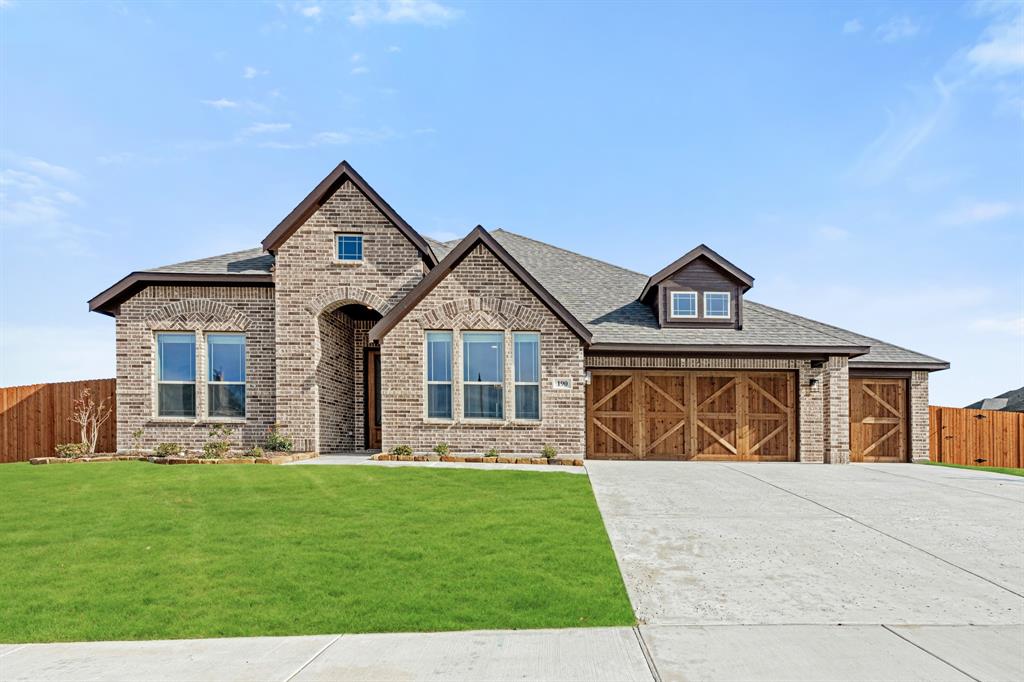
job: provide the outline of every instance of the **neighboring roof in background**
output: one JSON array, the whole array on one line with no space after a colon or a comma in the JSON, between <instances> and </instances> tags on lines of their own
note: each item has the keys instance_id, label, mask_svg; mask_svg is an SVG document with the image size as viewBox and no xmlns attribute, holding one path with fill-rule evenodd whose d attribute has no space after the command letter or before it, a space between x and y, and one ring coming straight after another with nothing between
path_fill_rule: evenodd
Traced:
<instances>
[{"instance_id":1,"label":"neighboring roof in background","mask_svg":"<svg viewBox=\"0 0 1024 682\"><path fill-rule=\"evenodd\" d=\"M1011 390L993 397L998 398L1003 398L1007 399L1007 405L998 411L1024 412L1024 386L1022 388ZM981 409L985 400L981 400L966 406L968 408L977 409Z\"/></svg>"}]
</instances>

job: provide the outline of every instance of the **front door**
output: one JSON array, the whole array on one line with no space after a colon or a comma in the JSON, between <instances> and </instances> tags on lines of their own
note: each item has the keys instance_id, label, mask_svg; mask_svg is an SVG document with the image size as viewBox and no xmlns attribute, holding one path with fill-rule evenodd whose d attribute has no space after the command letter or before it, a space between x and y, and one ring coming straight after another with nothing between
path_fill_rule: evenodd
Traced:
<instances>
[{"instance_id":1,"label":"front door","mask_svg":"<svg viewBox=\"0 0 1024 682\"><path fill-rule=\"evenodd\" d=\"M381 384L380 353L378 349L367 349L365 358L366 396L366 449L381 449L381 412L380 408Z\"/></svg>"}]
</instances>

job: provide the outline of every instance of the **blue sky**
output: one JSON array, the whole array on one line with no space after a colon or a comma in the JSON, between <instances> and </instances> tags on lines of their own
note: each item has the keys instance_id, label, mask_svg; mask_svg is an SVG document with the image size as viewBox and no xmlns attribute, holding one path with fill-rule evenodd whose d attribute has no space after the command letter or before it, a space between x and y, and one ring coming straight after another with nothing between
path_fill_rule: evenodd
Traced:
<instances>
[{"instance_id":1,"label":"blue sky","mask_svg":"<svg viewBox=\"0 0 1024 682\"><path fill-rule=\"evenodd\" d=\"M418 231L443 238L461 236L476 224L508 229L650 274L702 241L757 277L750 298L948 359L954 368L932 376L932 403L959 405L1024 384L1024 20L1020 3L882 3L772 4L355 2L179 3L49 3L0 1L0 386L114 375L113 319L86 312L86 300L133 270L255 246L340 159L348 159Z\"/></svg>"}]
</instances>

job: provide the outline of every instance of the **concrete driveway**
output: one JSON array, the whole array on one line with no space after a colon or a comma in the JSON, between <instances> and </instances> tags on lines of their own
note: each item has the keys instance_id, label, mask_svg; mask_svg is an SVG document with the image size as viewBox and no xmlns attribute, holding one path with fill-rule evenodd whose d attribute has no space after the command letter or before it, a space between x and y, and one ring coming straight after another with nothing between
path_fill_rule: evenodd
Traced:
<instances>
[{"instance_id":1,"label":"concrete driveway","mask_svg":"<svg viewBox=\"0 0 1024 682\"><path fill-rule=\"evenodd\" d=\"M590 461L587 468L653 663L663 680L810 679L943 679L1024 680L1024 478L958 469L912 465L865 465L831 466L793 464L639 463Z\"/></svg>"}]
</instances>

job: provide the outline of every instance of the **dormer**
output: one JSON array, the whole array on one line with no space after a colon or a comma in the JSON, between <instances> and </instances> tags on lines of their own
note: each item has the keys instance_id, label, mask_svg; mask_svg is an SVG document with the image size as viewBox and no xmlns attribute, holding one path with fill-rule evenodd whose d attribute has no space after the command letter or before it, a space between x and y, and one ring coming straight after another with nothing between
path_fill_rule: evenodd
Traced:
<instances>
[{"instance_id":1,"label":"dormer","mask_svg":"<svg viewBox=\"0 0 1024 682\"><path fill-rule=\"evenodd\" d=\"M661 327L720 328L742 329L743 294L752 287L754 278L705 245L701 244L651 277L638 299L654 308Z\"/></svg>"}]
</instances>

